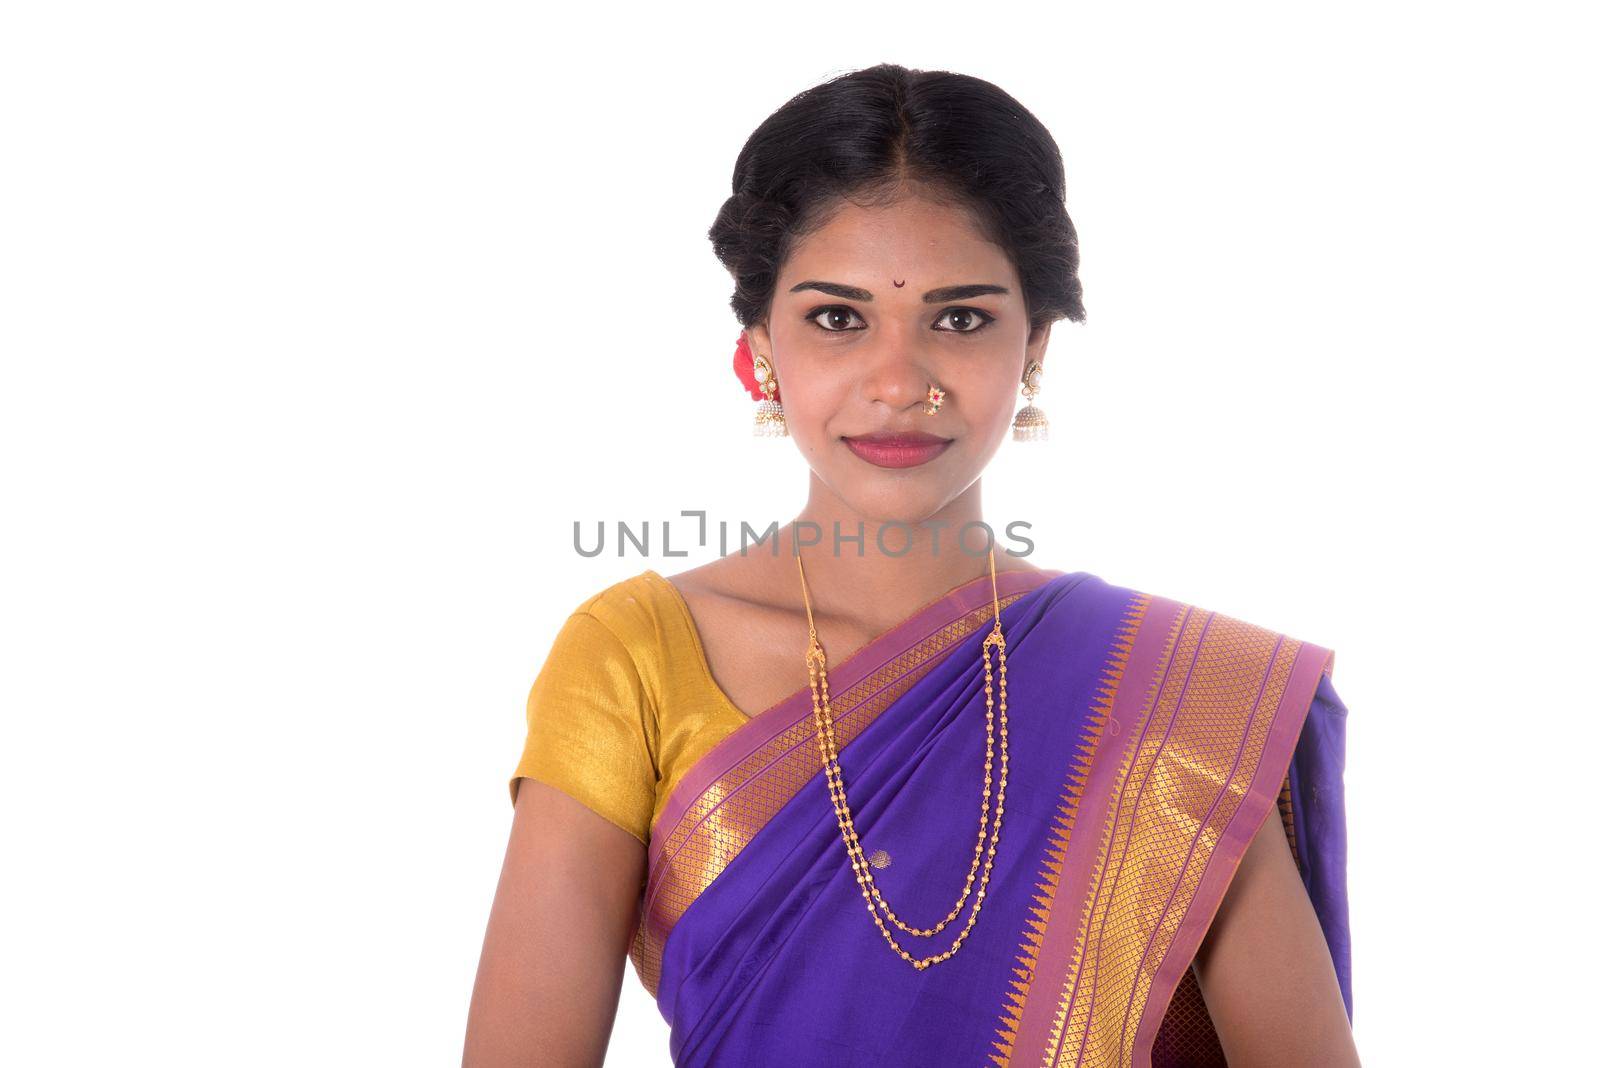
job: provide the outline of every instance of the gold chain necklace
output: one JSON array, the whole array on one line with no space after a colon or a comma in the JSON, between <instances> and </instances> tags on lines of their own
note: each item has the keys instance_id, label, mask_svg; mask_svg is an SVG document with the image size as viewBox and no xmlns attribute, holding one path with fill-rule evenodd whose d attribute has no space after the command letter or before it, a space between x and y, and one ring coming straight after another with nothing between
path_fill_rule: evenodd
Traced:
<instances>
[{"instance_id":1,"label":"gold chain necklace","mask_svg":"<svg viewBox=\"0 0 1600 1068\"><path fill-rule=\"evenodd\" d=\"M983 643L986 704L986 750L984 768L984 788L978 840L965 887L950 914L930 929L910 927L899 919L879 892L853 824L838 763L825 654L817 636L808 590L798 548L796 554L808 619L810 638L806 656L818 742L833 804L851 864L872 918L892 948L919 971L954 956L973 927L984 899L998 840L1003 811L1008 765L1005 640L1001 628L993 549L991 545L989 559L994 601L994 627ZM956 918L970 895L987 836L989 844L972 910L967 923L948 950L929 957L915 958L902 947L879 917L878 905L901 931L923 937L937 934ZM1000 686L1000 777L991 835L988 825L994 743L994 700L990 648L998 650Z\"/></svg>"}]
</instances>

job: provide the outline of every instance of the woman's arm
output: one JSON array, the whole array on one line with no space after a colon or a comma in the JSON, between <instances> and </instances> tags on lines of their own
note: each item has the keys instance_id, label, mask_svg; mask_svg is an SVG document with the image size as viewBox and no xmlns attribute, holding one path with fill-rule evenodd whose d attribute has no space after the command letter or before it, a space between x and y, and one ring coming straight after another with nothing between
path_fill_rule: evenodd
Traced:
<instances>
[{"instance_id":1,"label":"woman's arm","mask_svg":"<svg viewBox=\"0 0 1600 1068\"><path fill-rule=\"evenodd\" d=\"M646 847L635 837L558 790L536 780L521 778L508 847L492 908L469 1011L463 1068L522 1068L535 1064L561 1068L597 1068L602 1065L614 1019L647 858Z\"/></svg>"},{"instance_id":2,"label":"woman's arm","mask_svg":"<svg viewBox=\"0 0 1600 1068\"><path fill-rule=\"evenodd\" d=\"M1195 973L1229 1065L1233 1068L1292 1065L1321 1068L1347 1068L1360 1065L1332 960L1315 912L1295 865L1279 813L1271 809L1243 858L1194 962Z\"/></svg>"}]
</instances>

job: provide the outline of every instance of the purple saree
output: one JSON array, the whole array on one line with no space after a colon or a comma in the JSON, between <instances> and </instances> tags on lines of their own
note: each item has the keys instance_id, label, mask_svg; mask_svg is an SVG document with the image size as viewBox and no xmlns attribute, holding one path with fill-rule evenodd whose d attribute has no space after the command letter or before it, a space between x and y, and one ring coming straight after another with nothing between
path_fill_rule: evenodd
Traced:
<instances>
[{"instance_id":1,"label":"purple saree","mask_svg":"<svg viewBox=\"0 0 1600 1068\"><path fill-rule=\"evenodd\" d=\"M1000 839L980 916L956 956L918 972L892 950L869 915L846 854L821 767L808 688L750 720L706 755L666 801L651 831L648 878L630 956L670 1027L675 1065L1225 1065L1190 964L1250 839L1271 812L1281 818L1332 954L1348 1014L1351 1005L1342 781L1344 708L1330 685L1331 651L1218 614L1108 584L1089 573L1000 572L1000 602L1007 647L1009 771ZM988 575L959 587L830 670L840 765L856 827L882 893L906 924L928 927L951 907L970 867L982 790L984 697L981 645L994 613ZM957 921L936 937L896 936L915 957L944 951L965 922L971 898Z\"/></svg>"}]
</instances>

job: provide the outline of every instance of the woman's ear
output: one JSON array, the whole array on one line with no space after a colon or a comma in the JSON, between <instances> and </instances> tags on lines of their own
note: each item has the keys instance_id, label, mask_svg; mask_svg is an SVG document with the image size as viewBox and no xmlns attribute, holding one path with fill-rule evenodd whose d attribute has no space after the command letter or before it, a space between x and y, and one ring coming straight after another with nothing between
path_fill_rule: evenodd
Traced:
<instances>
[{"instance_id":1,"label":"woman's ear","mask_svg":"<svg viewBox=\"0 0 1600 1068\"><path fill-rule=\"evenodd\" d=\"M1035 361L1043 365L1045 352L1053 323L1047 322L1031 329L1026 344L1026 356L1024 362L1024 367Z\"/></svg>"},{"instance_id":2,"label":"woman's ear","mask_svg":"<svg viewBox=\"0 0 1600 1068\"><path fill-rule=\"evenodd\" d=\"M745 328L745 333L753 355L764 355L774 366L776 365L771 344L769 332L766 323L758 323Z\"/></svg>"}]
</instances>

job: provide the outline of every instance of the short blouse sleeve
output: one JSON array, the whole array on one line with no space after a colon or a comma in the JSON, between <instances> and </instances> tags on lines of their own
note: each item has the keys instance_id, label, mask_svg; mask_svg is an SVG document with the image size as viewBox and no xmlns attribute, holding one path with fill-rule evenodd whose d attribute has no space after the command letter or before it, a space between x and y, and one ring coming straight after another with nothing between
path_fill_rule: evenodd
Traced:
<instances>
[{"instance_id":1,"label":"short blouse sleeve","mask_svg":"<svg viewBox=\"0 0 1600 1068\"><path fill-rule=\"evenodd\" d=\"M654 807L657 776L648 741L649 703L635 662L627 647L601 619L581 608L566 620L526 699L527 733L523 753L509 785L514 804L520 777L534 778L571 796L585 806L647 844Z\"/></svg>"}]
</instances>

